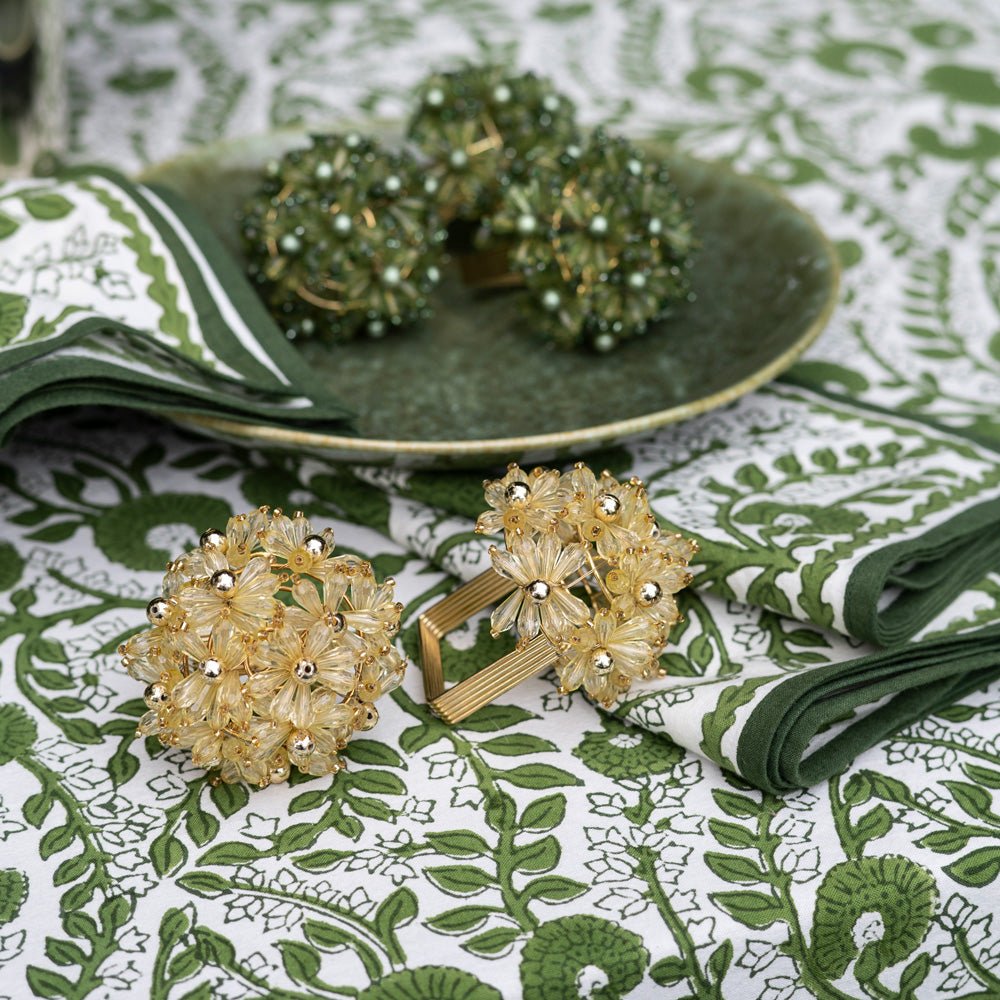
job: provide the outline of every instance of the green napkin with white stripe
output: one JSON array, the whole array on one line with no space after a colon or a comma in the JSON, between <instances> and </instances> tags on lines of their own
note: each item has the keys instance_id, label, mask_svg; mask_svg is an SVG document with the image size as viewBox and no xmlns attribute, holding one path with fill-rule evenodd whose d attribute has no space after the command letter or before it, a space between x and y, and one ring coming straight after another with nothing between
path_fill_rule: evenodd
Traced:
<instances>
[{"instance_id":1,"label":"green napkin with white stripe","mask_svg":"<svg viewBox=\"0 0 1000 1000\"><path fill-rule=\"evenodd\" d=\"M238 268L204 224L172 193L129 183L112 170L79 168L54 179L17 180L0 185L0 441L23 419L42 410L74 403L118 405L159 412L194 414L262 423L344 429L350 411L328 395L282 334Z\"/></svg>"}]
</instances>

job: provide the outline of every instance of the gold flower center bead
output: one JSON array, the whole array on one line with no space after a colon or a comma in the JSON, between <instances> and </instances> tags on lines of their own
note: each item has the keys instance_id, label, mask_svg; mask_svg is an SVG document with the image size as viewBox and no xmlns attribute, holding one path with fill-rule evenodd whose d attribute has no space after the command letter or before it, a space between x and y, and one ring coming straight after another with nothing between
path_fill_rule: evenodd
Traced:
<instances>
[{"instance_id":1,"label":"gold flower center bead","mask_svg":"<svg viewBox=\"0 0 1000 1000\"><path fill-rule=\"evenodd\" d=\"M614 658L608 650L603 648L598 648L593 651L592 658L592 665L595 673L602 676L610 673L614 667Z\"/></svg>"},{"instance_id":2,"label":"gold flower center bead","mask_svg":"<svg viewBox=\"0 0 1000 1000\"><path fill-rule=\"evenodd\" d=\"M355 728L361 731L367 731L373 728L377 723L379 719L379 714L377 709L371 704L367 704L359 707L356 711L354 722Z\"/></svg>"},{"instance_id":3,"label":"gold flower center bead","mask_svg":"<svg viewBox=\"0 0 1000 1000\"><path fill-rule=\"evenodd\" d=\"M531 490L529 485L522 481L516 481L509 484L505 489L504 494L507 501L512 504L522 504L526 502L531 494Z\"/></svg>"},{"instance_id":4,"label":"gold flower center bead","mask_svg":"<svg viewBox=\"0 0 1000 1000\"><path fill-rule=\"evenodd\" d=\"M154 625L161 625L166 623L171 615L172 607L169 601L161 597L155 598L148 603L146 609L146 615L149 622Z\"/></svg>"},{"instance_id":5,"label":"gold flower center bead","mask_svg":"<svg viewBox=\"0 0 1000 1000\"><path fill-rule=\"evenodd\" d=\"M227 546L227 539L225 535L217 529L213 528L204 532L200 537L200 547L205 550L217 549L221 551L225 550Z\"/></svg>"},{"instance_id":6,"label":"gold flower center bead","mask_svg":"<svg viewBox=\"0 0 1000 1000\"><path fill-rule=\"evenodd\" d=\"M288 558L289 567L300 572L308 570L318 562L325 558L327 551L327 542L321 535L312 534L305 537Z\"/></svg>"},{"instance_id":7,"label":"gold flower center bead","mask_svg":"<svg viewBox=\"0 0 1000 1000\"><path fill-rule=\"evenodd\" d=\"M327 544L323 536L312 534L304 538L302 543L302 547L308 555L315 559L321 558L326 554L327 548Z\"/></svg>"},{"instance_id":8,"label":"gold flower center bead","mask_svg":"<svg viewBox=\"0 0 1000 1000\"><path fill-rule=\"evenodd\" d=\"M168 688L164 684L155 682L148 685L144 693L144 701L148 708L153 709L159 708L165 706L169 701L170 697Z\"/></svg>"},{"instance_id":9,"label":"gold flower center bead","mask_svg":"<svg viewBox=\"0 0 1000 1000\"><path fill-rule=\"evenodd\" d=\"M210 586L220 597L225 597L231 594L236 586L236 577L228 568L214 572L210 579Z\"/></svg>"},{"instance_id":10,"label":"gold flower center bead","mask_svg":"<svg viewBox=\"0 0 1000 1000\"><path fill-rule=\"evenodd\" d=\"M217 680L222 675L222 664L217 658L211 657L206 659L202 662L200 667L202 674L206 680L213 681Z\"/></svg>"},{"instance_id":11,"label":"gold flower center bead","mask_svg":"<svg viewBox=\"0 0 1000 1000\"><path fill-rule=\"evenodd\" d=\"M604 520L612 520L617 517L621 509L621 501L612 493L606 492L599 495L596 500L595 509L597 516Z\"/></svg>"},{"instance_id":12,"label":"gold flower center bead","mask_svg":"<svg viewBox=\"0 0 1000 1000\"><path fill-rule=\"evenodd\" d=\"M306 684L310 683L316 678L317 672L317 664L313 660L306 658L301 658L296 663L294 667L294 674L299 681Z\"/></svg>"}]
</instances>

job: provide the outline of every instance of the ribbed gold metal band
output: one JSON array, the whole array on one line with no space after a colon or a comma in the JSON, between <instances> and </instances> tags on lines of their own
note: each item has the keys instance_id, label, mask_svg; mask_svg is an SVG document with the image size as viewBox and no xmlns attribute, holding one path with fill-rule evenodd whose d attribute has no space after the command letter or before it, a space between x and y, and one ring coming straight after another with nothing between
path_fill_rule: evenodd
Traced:
<instances>
[{"instance_id":1,"label":"ribbed gold metal band","mask_svg":"<svg viewBox=\"0 0 1000 1000\"><path fill-rule=\"evenodd\" d=\"M456 724L514 687L522 681L540 673L552 663L556 655L555 649L545 636L537 636L522 651L515 651L501 658L469 678L455 685L442 695L430 702L432 710L449 724Z\"/></svg>"},{"instance_id":2,"label":"ribbed gold metal band","mask_svg":"<svg viewBox=\"0 0 1000 1000\"><path fill-rule=\"evenodd\" d=\"M476 613L490 606L514 590L516 585L490 569L457 589L420 616L419 629L425 690L428 701L433 710L450 724L460 721L528 677L538 673L550 664L554 655L551 644L543 637L536 638L525 649L511 653L445 692L440 645L441 638Z\"/></svg>"}]
</instances>

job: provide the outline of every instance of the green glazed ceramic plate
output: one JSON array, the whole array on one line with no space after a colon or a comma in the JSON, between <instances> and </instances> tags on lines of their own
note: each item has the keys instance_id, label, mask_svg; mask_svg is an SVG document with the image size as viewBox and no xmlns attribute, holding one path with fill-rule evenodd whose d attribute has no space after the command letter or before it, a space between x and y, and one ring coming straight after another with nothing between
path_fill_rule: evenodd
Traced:
<instances>
[{"instance_id":1,"label":"green glazed ceramic plate","mask_svg":"<svg viewBox=\"0 0 1000 1000\"><path fill-rule=\"evenodd\" d=\"M349 461L444 467L478 466L514 460L537 462L573 456L715 408L769 381L788 368L823 329L836 301L838 277L837 253L813 220L769 185L728 168L648 146L668 158L678 190L691 198L701 247L691 274L696 299L650 332L607 355L553 350L532 334L520 309L518 291L477 293L462 285L452 264L438 293L433 319L380 341L362 340L345 345L301 344L310 364L327 378L331 392L358 412L358 437L328 435L184 416L184 422L216 435L261 445L293 447ZM255 186L262 163L305 139L287 132L209 146L147 170L141 180L169 185L195 205L234 253L240 255L235 211Z\"/></svg>"}]
</instances>

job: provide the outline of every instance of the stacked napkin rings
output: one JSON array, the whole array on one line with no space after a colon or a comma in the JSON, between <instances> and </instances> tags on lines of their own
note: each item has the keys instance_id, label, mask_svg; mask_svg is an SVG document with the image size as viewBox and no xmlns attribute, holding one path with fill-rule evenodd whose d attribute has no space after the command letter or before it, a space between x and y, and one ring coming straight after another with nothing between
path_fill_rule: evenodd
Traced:
<instances>
[{"instance_id":1,"label":"stacked napkin rings","mask_svg":"<svg viewBox=\"0 0 1000 1000\"><path fill-rule=\"evenodd\" d=\"M480 288L523 286L531 326L560 347L587 345L601 352L642 333L691 295L687 273L695 245L690 212L675 190L665 164L648 161L631 143L598 130L582 139L572 102L535 74L511 75L497 66L469 67L453 72L433 73L421 84L407 134L418 153L387 149L360 134L314 136L308 148L294 150L268 166L259 189L241 213L248 274L290 339L317 337L334 343L364 334L376 338L430 316L433 290L441 280L444 242L459 256L465 281Z\"/></svg>"}]
</instances>

